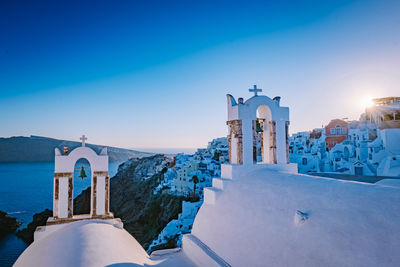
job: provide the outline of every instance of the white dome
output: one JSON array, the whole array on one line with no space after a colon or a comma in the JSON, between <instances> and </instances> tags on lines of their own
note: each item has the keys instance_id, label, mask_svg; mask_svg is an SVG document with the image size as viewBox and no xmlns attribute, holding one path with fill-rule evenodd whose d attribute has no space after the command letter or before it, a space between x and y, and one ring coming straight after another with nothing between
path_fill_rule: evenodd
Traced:
<instances>
[{"instance_id":1,"label":"white dome","mask_svg":"<svg viewBox=\"0 0 400 267\"><path fill-rule=\"evenodd\" d=\"M101 220L88 220L70 223L66 225L59 230L31 244L18 259L14 266L59 266L104 266L116 263L127 262L136 263L142 265L151 262L146 252L136 240L124 229L120 229L113 225Z\"/></svg>"},{"instance_id":2,"label":"white dome","mask_svg":"<svg viewBox=\"0 0 400 267\"><path fill-rule=\"evenodd\" d=\"M64 266L68 267L75 266L107 266L115 264L118 266L125 264L128 266L172 266L177 265L190 266L194 265L181 253L174 253L177 255L169 255L168 259L161 257L157 259L151 259L141 245L124 229L113 223L114 220L87 220L66 224L56 231L32 243L17 260L14 266L16 267L23 266L60 267Z\"/></svg>"}]
</instances>

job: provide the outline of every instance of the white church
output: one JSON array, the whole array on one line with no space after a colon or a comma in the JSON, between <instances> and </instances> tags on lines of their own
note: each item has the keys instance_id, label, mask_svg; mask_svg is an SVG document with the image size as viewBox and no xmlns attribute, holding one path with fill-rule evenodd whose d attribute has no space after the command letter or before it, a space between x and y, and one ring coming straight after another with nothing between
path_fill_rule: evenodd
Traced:
<instances>
[{"instance_id":1,"label":"white church","mask_svg":"<svg viewBox=\"0 0 400 267\"><path fill-rule=\"evenodd\" d=\"M35 240L18 259L14 266L364 266L400 266L400 183L384 180L374 185L298 174L296 164L288 164L288 142L289 108L280 106L280 97L271 98L257 94L262 91L255 86L249 91L255 94L247 100L227 95L229 158L230 164L221 165L221 178L213 178L213 186L204 190L204 202L195 219L192 232L183 237L182 248L156 251L149 255L131 235L123 229L123 223L109 211L109 192L108 157L105 149L98 155L85 145L85 137L82 138L82 146L63 156L56 148L54 184L54 213L45 226L38 228L35 233ZM74 163L81 158L86 158L92 166L92 186L90 215L73 215L72 184Z\"/></svg>"}]
</instances>

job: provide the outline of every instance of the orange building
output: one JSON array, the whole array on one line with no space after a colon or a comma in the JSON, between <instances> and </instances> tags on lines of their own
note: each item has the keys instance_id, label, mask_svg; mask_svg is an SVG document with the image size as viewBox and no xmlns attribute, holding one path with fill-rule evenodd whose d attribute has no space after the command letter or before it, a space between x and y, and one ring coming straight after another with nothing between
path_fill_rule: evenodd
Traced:
<instances>
[{"instance_id":1,"label":"orange building","mask_svg":"<svg viewBox=\"0 0 400 267\"><path fill-rule=\"evenodd\" d=\"M348 124L346 121L338 119L333 119L325 128L325 132L326 138L325 140L327 149L328 148L332 148L337 144L342 142L347 139L348 131Z\"/></svg>"}]
</instances>

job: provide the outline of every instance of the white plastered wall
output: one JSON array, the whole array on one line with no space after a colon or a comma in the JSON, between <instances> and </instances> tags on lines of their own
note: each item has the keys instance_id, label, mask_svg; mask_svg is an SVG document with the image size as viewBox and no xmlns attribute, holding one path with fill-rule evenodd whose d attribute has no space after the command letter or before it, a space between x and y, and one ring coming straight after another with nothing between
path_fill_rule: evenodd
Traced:
<instances>
[{"instance_id":1,"label":"white plastered wall","mask_svg":"<svg viewBox=\"0 0 400 267\"><path fill-rule=\"evenodd\" d=\"M264 119L263 132L263 149L262 153L263 163L270 163L270 152L269 154L270 148L270 135L271 127L270 123L272 120L272 116L271 111L269 107L265 105L260 105L257 110L258 112L259 118Z\"/></svg>"},{"instance_id":2,"label":"white plastered wall","mask_svg":"<svg viewBox=\"0 0 400 267\"><path fill-rule=\"evenodd\" d=\"M97 193L96 210L96 214L101 215L105 214L105 200L106 202L105 193L105 176L97 176Z\"/></svg>"},{"instance_id":3,"label":"white plastered wall","mask_svg":"<svg viewBox=\"0 0 400 267\"><path fill-rule=\"evenodd\" d=\"M59 178L59 191L58 210L58 217L61 218L67 218L68 216L68 182L69 178L67 177L61 177L63 178Z\"/></svg>"},{"instance_id":4,"label":"white plastered wall","mask_svg":"<svg viewBox=\"0 0 400 267\"><path fill-rule=\"evenodd\" d=\"M97 155L95 151L88 147L78 147L72 151L67 155L55 155L55 172L58 173L69 172L73 172L76 163L80 158L84 158L88 160L90 164L92 171L108 171L108 155Z\"/></svg>"},{"instance_id":5,"label":"white plastered wall","mask_svg":"<svg viewBox=\"0 0 400 267\"><path fill-rule=\"evenodd\" d=\"M388 129L385 129L380 131L381 133L383 144L387 151L393 155L400 154L400 129L396 128L392 128Z\"/></svg>"},{"instance_id":6,"label":"white plastered wall","mask_svg":"<svg viewBox=\"0 0 400 267\"><path fill-rule=\"evenodd\" d=\"M237 139L234 135L233 133L231 136L231 160L233 164L237 164L238 163L237 152Z\"/></svg>"}]
</instances>

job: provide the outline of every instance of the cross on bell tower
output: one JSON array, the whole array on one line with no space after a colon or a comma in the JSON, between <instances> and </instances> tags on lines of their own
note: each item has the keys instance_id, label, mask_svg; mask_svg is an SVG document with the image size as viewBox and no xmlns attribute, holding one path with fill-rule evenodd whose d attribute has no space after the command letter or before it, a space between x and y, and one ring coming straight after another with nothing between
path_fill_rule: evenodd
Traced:
<instances>
[{"instance_id":1,"label":"cross on bell tower","mask_svg":"<svg viewBox=\"0 0 400 267\"><path fill-rule=\"evenodd\" d=\"M84 135L81 135L83 136L79 139L82 140L82 147L85 147L85 142L87 139L88 138Z\"/></svg>"},{"instance_id":2,"label":"cross on bell tower","mask_svg":"<svg viewBox=\"0 0 400 267\"><path fill-rule=\"evenodd\" d=\"M254 96L258 96L258 92L262 92L262 89L258 88L257 89L257 85L254 85L252 89L251 87L249 90L249 92L253 92L254 94Z\"/></svg>"}]
</instances>

